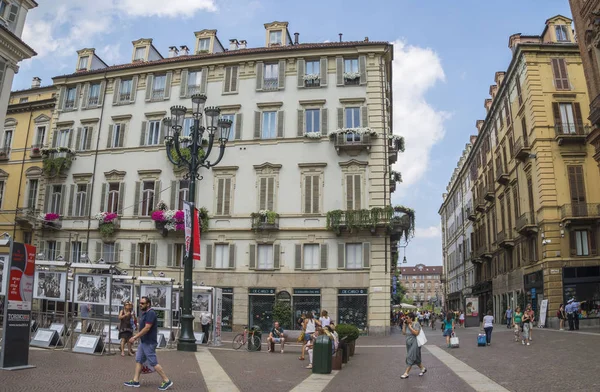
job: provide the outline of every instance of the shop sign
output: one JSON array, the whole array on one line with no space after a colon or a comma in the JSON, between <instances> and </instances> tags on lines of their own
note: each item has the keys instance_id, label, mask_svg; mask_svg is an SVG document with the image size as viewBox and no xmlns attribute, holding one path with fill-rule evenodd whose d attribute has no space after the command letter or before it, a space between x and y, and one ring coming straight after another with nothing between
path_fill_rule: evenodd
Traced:
<instances>
[{"instance_id":1,"label":"shop sign","mask_svg":"<svg viewBox=\"0 0 600 392\"><path fill-rule=\"evenodd\" d=\"M249 290L249 294L262 295L274 295L275 293L275 289L273 288L250 288Z\"/></svg>"},{"instance_id":2,"label":"shop sign","mask_svg":"<svg viewBox=\"0 0 600 392\"><path fill-rule=\"evenodd\" d=\"M225 294L233 294L233 288L222 288L222 293Z\"/></svg>"},{"instance_id":3,"label":"shop sign","mask_svg":"<svg viewBox=\"0 0 600 392\"><path fill-rule=\"evenodd\" d=\"M368 290L366 289L339 289L338 291L338 295L366 295L368 294Z\"/></svg>"},{"instance_id":4,"label":"shop sign","mask_svg":"<svg viewBox=\"0 0 600 392\"><path fill-rule=\"evenodd\" d=\"M550 274L555 275L560 274L561 272L561 270L559 269L550 269Z\"/></svg>"},{"instance_id":5,"label":"shop sign","mask_svg":"<svg viewBox=\"0 0 600 392\"><path fill-rule=\"evenodd\" d=\"M319 295L321 294L321 290L319 289L312 289L300 288L298 289L294 289L293 292L294 295Z\"/></svg>"},{"instance_id":6,"label":"shop sign","mask_svg":"<svg viewBox=\"0 0 600 392\"><path fill-rule=\"evenodd\" d=\"M289 292L284 290L277 293L277 300L287 302L291 302L291 296Z\"/></svg>"}]
</instances>

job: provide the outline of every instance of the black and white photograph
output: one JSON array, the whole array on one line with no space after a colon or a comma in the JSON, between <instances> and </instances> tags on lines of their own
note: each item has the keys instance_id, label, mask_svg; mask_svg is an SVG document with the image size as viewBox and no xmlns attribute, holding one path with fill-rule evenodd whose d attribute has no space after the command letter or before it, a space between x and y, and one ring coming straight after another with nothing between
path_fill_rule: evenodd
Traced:
<instances>
[{"instance_id":1,"label":"black and white photograph","mask_svg":"<svg viewBox=\"0 0 600 392\"><path fill-rule=\"evenodd\" d=\"M0 295L6 295L6 287L7 283L4 280L8 278L8 271L4 272L4 269L7 268L9 259L8 258L8 254L0 254Z\"/></svg>"},{"instance_id":2,"label":"black and white photograph","mask_svg":"<svg viewBox=\"0 0 600 392\"><path fill-rule=\"evenodd\" d=\"M192 296L192 310L202 312L211 312L211 294L206 292L194 292Z\"/></svg>"},{"instance_id":3,"label":"black and white photograph","mask_svg":"<svg viewBox=\"0 0 600 392\"><path fill-rule=\"evenodd\" d=\"M171 306L171 302L172 298L171 294L172 288L171 286L147 285L141 285L141 293L140 297L147 296L151 301L151 307L156 310L168 310Z\"/></svg>"},{"instance_id":4,"label":"black and white photograph","mask_svg":"<svg viewBox=\"0 0 600 392\"><path fill-rule=\"evenodd\" d=\"M108 306L110 301L110 292L111 280L109 276L95 275L81 275L77 274L75 277L75 283L74 302L79 303L88 303Z\"/></svg>"},{"instance_id":5,"label":"black and white photograph","mask_svg":"<svg viewBox=\"0 0 600 392\"><path fill-rule=\"evenodd\" d=\"M37 299L46 299L58 301L64 301L66 293L66 272L35 271L33 296Z\"/></svg>"},{"instance_id":6,"label":"black and white photograph","mask_svg":"<svg viewBox=\"0 0 600 392\"><path fill-rule=\"evenodd\" d=\"M176 290L175 289L172 293L172 297L171 310L173 311L177 311L179 310L180 302L180 291Z\"/></svg>"},{"instance_id":7,"label":"black and white photograph","mask_svg":"<svg viewBox=\"0 0 600 392\"><path fill-rule=\"evenodd\" d=\"M131 284L119 283L113 282L111 289L111 301L113 306L122 305L127 301L131 301L133 290L133 285Z\"/></svg>"},{"instance_id":8,"label":"black and white photograph","mask_svg":"<svg viewBox=\"0 0 600 392\"><path fill-rule=\"evenodd\" d=\"M112 305L111 307L107 306L104 306L104 314L107 315L111 314L113 316L118 316L120 311L123 307L124 306L117 305Z\"/></svg>"}]
</instances>

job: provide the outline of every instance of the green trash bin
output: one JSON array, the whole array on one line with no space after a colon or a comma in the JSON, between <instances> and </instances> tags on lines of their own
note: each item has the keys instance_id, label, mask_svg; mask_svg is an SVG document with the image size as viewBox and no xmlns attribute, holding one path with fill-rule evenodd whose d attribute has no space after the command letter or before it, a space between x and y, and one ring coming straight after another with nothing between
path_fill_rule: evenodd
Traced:
<instances>
[{"instance_id":1,"label":"green trash bin","mask_svg":"<svg viewBox=\"0 0 600 392\"><path fill-rule=\"evenodd\" d=\"M319 374L330 374L332 371L332 343L327 335L319 335L314 343L313 354L313 365L312 372Z\"/></svg>"}]
</instances>

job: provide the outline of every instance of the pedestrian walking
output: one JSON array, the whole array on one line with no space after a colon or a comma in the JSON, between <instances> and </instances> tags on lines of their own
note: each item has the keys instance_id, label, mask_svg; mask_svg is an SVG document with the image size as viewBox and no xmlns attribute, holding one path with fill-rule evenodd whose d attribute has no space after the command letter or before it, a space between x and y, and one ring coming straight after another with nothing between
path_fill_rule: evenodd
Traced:
<instances>
[{"instance_id":1,"label":"pedestrian walking","mask_svg":"<svg viewBox=\"0 0 600 392\"><path fill-rule=\"evenodd\" d=\"M507 330L511 328L512 320L512 310L510 306L508 306L505 313L506 323Z\"/></svg>"},{"instance_id":2,"label":"pedestrian walking","mask_svg":"<svg viewBox=\"0 0 600 392\"><path fill-rule=\"evenodd\" d=\"M528 328L527 339L528 339L527 343L528 343L533 340L532 337L532 333L534 325L535 314L533 310L532 309L532 305L528 304L524 313L524 331L525 329L525 323L528 322Z\"/></svg>"},{"instance_id":3,"label":"pedestrian walking","mask_svg":"<svg viewBox=\"0 0 600 392\"><path fill-rule=\"evenodd\" d=\"M312 336L316 331L316 323L313 316L312 312L308 312L305 319L303 324L304 336L304 340L301 355L298 360L305 360L305 349L307 345L311 340Z\"/></svg>"},{"instance_id":4,"label":"pedestrian walking","mask_svg":"<svg viewBox=\"0 0 600 392\"><path fill-rule=\"evenodd\" d=\"M434 330L435 330L436 319L437 317L435 313L432 313L431 318L431 329Z\"/></svg>"},{"instance_id":5,"label":"pedestrian walking","mask_svg":"<svg viewBox=\"0 0 600 392\"><path fill-rule=\"evenodd\" d=\"M209 339L210 327L212 320L212 315L211 313L207 311L203 311L200 316L200 320L202 328L203 336L202 344L208 344Z\"/></svg>"},{"instance_id":6,"label":"pedestrian walking","mask_svg":"<svg viewBox=\"0 0 600 392\"><path fill-rule=\"evenodd\" d=\"M421 347L418 346L417 337L421 329L421 325L415 320L415 316L412 312L407 315L401 331L406 337L406 348L407 352L406 357L406 361L407 367L404 373L400 378L405 379L409 378L409 373L413 365L417 365L421 371L418 376L423 376L427 371L426 367L422 364L421 353Z\"/></svg>"},{"instance_id":7,"label":"pedestrian walking","mask_svg":"<svg viewBox=\"0 0 600 392\"><path fill-rule=\"evenodd\" d=\"M447 338L446 339L447 347L450 348L450 339L454 332L455 326L454 322L453 313L452 312L448 312L446 316L446 318L443 322L443 336Z\"/></svg>"},{"instance_id":8,"label":"pedestrian walking","mask_svg":"<svg viewBox=\"0 0 600 392\"><path fill-rule=\"evenodd\" d=\"M156 348L158 344L157 335L158 333L157 316L155 312L151 307L151 301L147 296L142 296L139 303L142 313L139 322L140 331L130 338L129 343L133 344L136 340L140 339L140 343L136 355L136 365L133 379L124 383L125 386L139 388L140 384L139 380L143 364L146 362L155 369L163 381L158 388L160 390L166 390L173 386L173 382L166 375L162 367L158 362L156 354Z\"/></svg>"},{"instance_id":9,"label":"pedestrian walking","mask_svg":"<svg viewBox=\"0 0 600 392\"><path fill-rule=\"evenodd\" d=\"M520 336L523 314L521 311L520 305L519 307L518 305L513 314L513 323L512 321L515 342L518 342Z\"/></svg>"},{"instance_id":10,"label":"pedestrian walking","mask_svg":"<svg viewBox=\"0 0 600 392\"><path fill-rule=\"evenodd\" d=\"M461 309L459 317L459 321L460 327L464 328L465 315L463 311Z\"/></svg>"},{"instance_id":11,"label":"pedestrian walking","mask_svg":"<svg viewBox=\"0 0 600 392\"><path fill-rule=\"evenodd\" d=\"M483 317L483 323L484 329L486 336L486 342L489 347L491 344L491 339L493 327L494 319L493 315L491 310L488 310L487 315Z\"/></svg>"},{"instance_id":12,"label":"pedestrian walking","mask_svg":"<svg viewBox=\"0 0 600 392\"><path fill-rule=\"evenodd\" d=\"M559 320L559 330L562 331L564 330L564 323L567 317L566 314L564 306L565 305L561 303L558 310L557 311L557 317Z\"/></svg>"},{"instance_id":13,"label":"pedestrian walking","mask_svg":"<svg viewBox=\"0 0 600 392\"><path fill-rule=\"evenodd\" d=\"M330 325L331 321L330 317L328 316L328 312L325 310L324 309L321 313L321 317L319 319L320 325L321 323L321 327L325 328L326 326Z\"/></svg>"},{"instance_id":14,"label":"pedestrian walking","mask_svg":"<svg viewBox=\"0 0 600 392\"><path fill-rule=\"evenodd\" d=\"M125 355L125 346L127 343L128 349L128 355L132 357L134 353L132 347L132 343L128 342L133 335L133 333L135 326L135 320L133 312L133 307L131 302L125 301L124 308L120 311L118 316L119 320L119 336L120 342L121 356L124 357Z\"/></svg>"}]
</instances>

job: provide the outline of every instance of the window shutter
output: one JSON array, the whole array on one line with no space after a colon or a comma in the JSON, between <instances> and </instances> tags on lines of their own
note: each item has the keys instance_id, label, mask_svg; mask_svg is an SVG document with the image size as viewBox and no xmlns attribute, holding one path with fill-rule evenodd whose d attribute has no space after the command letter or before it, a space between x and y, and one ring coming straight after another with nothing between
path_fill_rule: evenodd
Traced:
<instances>
[{"instance_id":1,"label":"window shutter","mask_svg":"<svg viewBox=\"0 0 600 392\"><path fill-rule=\"evenodd\" d=\"M590 247L591 255L593 256L597 256L598 252L597 251L597 232L595 229L591 229L590 231L589 229Z\"/></svg>"},{"instance_id":2,"label":"window shutter","mask_svg":"<svg viewBox=\"0 0 600 392\"><path fill-rule=\"evenodd\" d=\"M206 94L207 90L208 76L209 71L208 67L203 67L201 73L201 78L200 93L202 94Z\"/></svg>"},{"instance_id":3,"label":"window shutter","mask_svg":"<svg viewBox=\"0 0 600 392\"><path fill-rule=\"evenodd\" d=\"M353 210L354 205L353 180L354 179L353 175L346 175L346 210Z\"/></svg>"},{"instance_id":4,"label":"window shutter","mask_svg":"<svg viewBox=\"0 0 600 392\"><path fill-rule=\"evenodd\" d=\"M328 62L327 57L322 57L320 60L320 86L322 87L327 86L328 78L328 71L327 66L328 68Z\"/></svg>"},{"instance_id":5,"label":"window shutter","mask_svg":"<svg viewBox=\"0 0 600 392\"><path fill-rule=\"evenodd\" d=\"M134 217L139 215L140 201L141 202L140 198L141 194L141 182L137 181L135 183L134 204L133 209L133 213ZM121 200L121 194L120 196L119 194L120 198Z\"/></svg>"},{"instance_id":6,"label":"window shutter","mask_svg":"<svg viewBox=\"0 0 600 392\"><path fill-rule=\"evenodd\" d=\"M166 77L164 93L164 100L166 100L170 99L171 88L172 76L172 72L167 72Z\"/></svg>"},{"instance_id":7,"label":"window shutter","mask_svg":"<svg viewBox=\"0 0 600 392\"><path fill-rule=\"evenodd\" d=\"M136 99L138 84L138 80L139 80L138 76L134 76L132 79L131 89L130 98L130 103L134 103Z\"/></svg>"},{"instance_id":8,"label":"window shutter","mask_svg":"<svg viewBox=\"0 0 600 392\"><path fill-rule=\"evenodd\" d=\"M235 116L235 134L234 136L235 140L241 140L242 138L242 113L237 113Z\"/></svg>"},{"instance_id":9,"label":"window shutter","mask_svg":"<svg viewBox=\"0 0 600 392\"><path fill-rule=\"evenodd\" d=\"M344 128L344 108L337 108L337 123L338 129L340 129Z\"/></svg>"},{"instance_id":10,"label":"window shutter","mask_svg":"<svg viewBox=\"0 0 600 392\"><path fill-rule=\"evenodd\" d=\"M366 62L366 56L359 56L358 61L359 70L360 76L360 84L362 85L367 84Z\"/></svg>"},{"instance_id":11,"label":"window shutter","mask_svg":"<svg viewBox=\"0 0 600 392\"><path fill-rule=\"evenodd\" d=\"M146 144L147 130L148 126L148 122L146 121L142 121L142 125L140 137L140 146L144 146Z\"/></svg>"},{"instance_id":12,"label":"window shutter","mask_svg":"<svg viewBox=\"0 0 600 392\"><path fill-rule=\"evenodd\" d=\"M85 149L87 150L91 150L91 146L93 130L93 127L89 126L91 127L87 127L88 129L88 130L86 134Z\"/></svg>"},{"instance_id":13,"label":"window shutter","mask_svg":"<svg viewBox=\"0 0 600 392\"><path fill-rule=\"evenodd\" d=\"M54 211L50 211L50 205L52 189L52 186L47 184L45 187L45 193L44 208L44 212L48 213Z\"/></svg>"},{"instance_id":14,"label":"window shutter","mask_svg":"<svg viewBox=\"0 0 600 392\"><path fill-rule=\"evenodd\" d=\"M570 247L570 254L571 256L575 256L576 254L576 232L575 230L571 230L569 233Z\"/></svg>"},{"instance_id":15,"label":"window shutter","mask_svg":"<svg viewBox=\"0 0 600 392\"><path fill-rule=\"evenodd\" d=\"M319 198L320 176L318 175L313 175L312 178L312 213L319 213L319 202L320 196Z\"/></svg>"},{"instance_id":16,"label":"window shutter","mask_svg":"<svg viewBox=\"0 0 600 392\"><path fill-rule=\"evenodd\" d=\"M368 127L368 122L369 124L368 117L368 108L366 105L361 107L361 127L366 128Z\"/></svg>"},{"instance_id":17,"label":"window shutter","mask_svg":"<svg viewBox=\"0 0 600 392\"><path fill-rule=\"evenodd\" d=\"M173 180L172 182L171 180L170 195L171 205L171 209L176 210L178 209L178 204L179 198L177 197L178 195L178 181Z\"/></svg>"},{"instance_id":18,"label":"window shutter","mask_svg":"<svg viewBox=\"0 0 600 392\"><path fill-rule=\"evenodd\" d=\"M231 69L231 83L230 92L237 92L238 68L238 66L232 66Z\"/></svg>"},{"instance_id":19,"label":"window shutter","mask_svg":"<svg viewBox=\"0 0 600 392\"><path fill-rule=\"evenodd\" d=\"M364 244L363 242L363 268L370 268L371 245L369 242L365 242Z\"/></svg>"},{"instance_id":20,"label":"window shutter","mask_svg":"<svg viewBox=\"0 0 600 392\"><path fill-rule=\"evenodd\" d=\"M213 268L213 245L209 244L207 244L206 249L207 253L206 254L206 269Z\"/></svg>"},{"instance_id":21,"label":"window shutter","mask_svg":"<svg viewBox=\"0 0 600 392\"><path fill-rule=\"evenodd\" d=\"M126 133L126 125L125 123L121 123L120 126L120 132L118 142L118 147L123 147Z\"/></svg>"},{"instance_id":22,"label":"window shutter","mask_svg":"<svg viewBox=\"0 0 600 392\"><path fill-rule=\"evenodd\" d=\"M557 102L553 102L552 105L554 120L556 131L560 133L563 133L562 126L562 120L560 114L560 110L559 105Z\"/></svg>"},{"instance_id":23,"label":"window shutter","mask_svg":"<svg viewBox=\"0 0 600 392\"><path fill-rule=\"evenodd\" d=\"M64 207L66 195L66 185L61 185L61 192L60 205L59 209L60 209L59 213L61 216L64 215Z\"/></svg>"},{"instance_id":24,"label":"window shutter","mask_svg":"<svg viewBox=\"0 0 600 392\"><path fill-rule=\"evenodd\" d=\"M83 254L88 254L88 244L87 242L83 242L81 246L82 251L80 252Z\"/></svg>"},{"instance_id":25,"label":"window shutter","mask_svg":"<svg viewBox=\"0 0 600 392\"><path fill-rule=\"evenodd\" d=\"M146 86L145 97L145 101L150 101L152 96L153 82L154 78L153 74L148 74L146 78Z\"/></svg>"},{"instance_id":26,"label":"window shutter","mask_svg":"<svg viewBox=\"0 0 600 392\"><path fill-rule=\"evenodd\" d=\"M92 188L91 184L87 184L86 186L85 197L85 208L84 215L89 217L91 210L91 188Z\"/></svg>"},{"instance_id":27,"label":"window shutter","mask_svg":"<svg viewBox=\"0 0 600 392\"><path fill-rule=\"evenodd\" d=\"M280 245L279 244L275 244L273 247L274 269L280 269L281 257Z\"/></svg>"},{"instance_id":28,"label":"window shutter","mask_svg":"<svg viewBox=\"0 0 600 392\"><path fill-rule=\"evenodd\" d=\"M152 266L156 266L157 262L157 245L156 243L152 243L150 246L150 265Z\"/></svg>"},{"instance_id":29,"label":"window shutter","mask_svg":"<svg viewBox=\"0 0 600 392\"><path fill-rule=\"evenodd\" d=\"M343 86L344 84L344 79L343 75L344 69L344 65L343 58L341 57L337 57L336 60L336 74L337 86Z\"/></svg>"},{"instance_id":30,"label":"window shutter","mask_svg":"<svg viewBox=\"0 0 600 392\"><path fill-rule=\"evenodd\" d=\"M511 117L510 104L507 98L505 98L505 104L506 118L507 126L511 124Z\"/></svg>"},{"instance_id":31,"label":"window shutter","mask_svg":"<svg viewBox=\"0 0 600 392\"><path fill-rule=\"evenodd\" d=\"M225 183L224 185L225 179L220 177L217 181L217 215L224 215L223 208L223 201L224 189Z\"/></svg>"},{"instance_id":32,"label":"window shutter","mask_svg":"<svg viewBox=\"0 0 600 392\"><path fill-rule=\"evenodd\" d=\"M82 109L85 109L87 106L88 101L89 97L88 98L90 85L89 83L85 83L83 89L83 100L81 106Z\"/></svg>"},{"instance_id":33,"label":"window shutter","mask_svg":"<svg viewBox=\"0 0 600 392\"><path fill-rule=\"evenodd\" d=\"M157 180L159 181L155 181L154 188L154 197L153 204L156 205L161 198L161 181ZM151 209L154 209L154 206L151 206Z\"/></svg>"},{"instance_id":34,"label":"window shutter","mask_svg":"<svg viewBox=\"0 0 600 392\"><path fill-rule=\"evenodd\" d=\"M226 215L230 215L230 210L231 190L231 180L232 179L229 178L225 179L224 193L223 210L223 214Z\"/></svg>"},{"instance_id":35,"label":"window shutter","mask_svg":"<svg viewBox=\"0 0 600 392\"><path fill-rule=\"evenodd\" d=\"M327 135L328 133L328 109L326 108L321 108L320 112L321 118L321 134L323 135Z\"/></svg>"},{"instance_id":36,"label":"window shutter","mask_svg":"<svg viewBox=\"0 0 600 392\"><path fill-rule=\"evenodd\" d=\"M77 130L75 147L74 149L77 151L81 150L80 148L81 136L82 128L80 127L78 127Z\"/></svg>"},{"instance_id":37,"label":"window shutter","mask_svg":"<svg viewBox=\"0 0 600 392\"><path fill-rule=\"evenodd\" d=\"M278 70L278 88L280 89L284 89L285 87L285 82L286 74L285 76L286 68L286 62L285 60L281 60L279 61Z\"/></svg>"},{"instance_id":38,"label":"window shutter","mask_svg":"<svg viewBox=\"0 0 600 392\"><path fill-rule=\"evenodd\" d=\"M267 179L266 177L262 177L261 179L260 177L259 196L259 210L263 210L267 209L266 204L267 206L266 198L267 200Z\"/></svg>"},{"instance_id":39,"label":"window shutter","mask_svg":"<svg viewBox=\"0 0 600 392\"><path fill-rule=\"evenodd\" d=\"M137 245L138 244L133 243L131 244L130 257L130 261L129 265L131 266L135 266L136 264Z\"/></svg>"},{"instance_id":40,"label":"window shutter","mask_svg":"<svg viewBox=\"0 0 600 392\"><path fill-rule=\"evenodd\" d=\"M560 72L559 63L559 59L553 58L551 61L554 79L555 88L558 90L562 90L563 88L562 80Z\"/></svg>"},{"instance_id":41,"label":"window shutter","mask_svg":"<svg viewBox=\"0 0 600 392\"><path fill-rule=\"evenodd\" d=\"M110 124L112 125L109 125L109 129L107 143L106 147L109 148L113 147L112 144L113 131L114 125Z\"/></svg>"},{"instance_id":42,"label":"window shutter","mask_svg":"<svg viewBox=\"0 0 600 392\"><path fill-rule=\"evenodd\" d=\"M304 135L304 121L305 111L298 108L297 113L297 136L301 137L302 136Z\"/></svg>"},{"instance_id":43,"label":"window shutter","mask_svg":"<svg viewBox=\"0 0 600 392\"><path fill-rule=\"evenodd\" d=\"M102 257L102 242L100 241L96 241L95 244L95 261L97 261L101 259Z\"/></svg>"},{"instance_id":44,"label":"window shutter","mask_svg":"<svg viewBox=\"0 0 600 392\"><path fill-rule=\"evenodd\" d=\"M188 78L188 71L189 70L185 69L181 71L180 91L180 98L184 98L187 96Z\"/></svg>"},{"instance_id":45,"label":"window shutter","mask_svg":"<svg viewBox=\"0 0 600 392\"><path fill-rule=\"evenodd\" d=\"M230 92L231 78L232 67L226 67L225 70L225 74L223 86L223 92L226 93Z\"/></svg>"},{"instance_id":46,"label":"window shutter","mask_svg":"<svg viewBox=\"0 0 600 392\"><path fill-rule=\"evenodd\" d=\"M328 269L328 245L326 244L321 244L320 247L320 268L323 269Z\"/></svg>"},{"instance_id":47,"label":"window shutter","mask_svg":"<svg viewBox=\"0 0 600 392\"><path fill-rule=\"evenodd\" d=\"M308 214L312 213L311 204L312 199L311 195L312 187L312 180L313 176L308 175L304 177L304 214Z\"/></svg>"},{"instance_id":48,"label":"window shutter","mask_svg":"<svg viewBox=\"0 0 600 392\"><path fill-rule=\"evenodd\" d=\"M361 200L362 193L361 186L361 176L359 175L354 175L354 198L355 210L360 210L362 205Z\"/></svg>"},{"instance_id":49,"label":"window shutter","mask_svg":"<svg viewBox=\"0 0 600 392\"><path fill-rule=\"evenodd\" d=\"M260 92L263 88L263 81L264 63L262 62L257 62L256 65L256 90Z\"/></svg>"},{"instance_id":50,"label":"window shutter","mask_svg":"<svg viewBox=\"0 0 600 392\"><path fill-rule=\"evenodd\" d=\"M305 85L304 81L305 69L305 60L303 59L298 59L297 62L297 78L298 88L303 88Z\"/></svg>"},{"instance_id":51,"label":"window shutter","mask_svg":"<svg viewBox=\"0 0 600 392\"><path fill-rule=\"evenodd\" d=\"M249 269L256 269L256 245L254 244L250 244L249 247Z\"/></svg>"},{"instance_id":52,"label":"window shutter","mask_svg":"<svg viewBox=\"0 0 600 392\"><path fill-rule=\"evenodd\" d=\"M274 211L274 177L269 177L267 180L268 191L267 196L267 209L271 211Z\"/></svg>"},{"instance_id":53,"label":"window shutter","mask_svg":"<svg viewBox=\"0 0 600 392\"><path fill-rule=\"evenodd\" d=\"M260 139L261 133L261 112L257 111L255 111L254 126L254 139Z\"/></svg>"},{"instance_id":54,"label":"window shutter","mask_svg":"<svg viewBox=\"0 0 600 392\"><path fill-rule=\"evenodd\" d=\"M235 258L236 254L235 251L236 249L235 244L230 244L229 247L229 268L231 269L235 269Z\"/></svg>"},{"instance_id":55,"label":"window shutter","mask_svg":"<svg viewBox=\"0 0 600 392\"><path fill-rule=\"evenodd\" d=\"M105 183L103 183L101 189L100 209L99 213L100 212L104 212L106 211L105 206L106 208L107 192L107 184Z\"/></svg>"},{"instance_id":56,"label":"window shutter","mask_svg":"<svg viewBox=\"0 0 600 392\"><path fill-rule=\"evenodd\" d=\"M117 104L119 101L120 88L121 80L120 78L115 78L113 88L113 105Z\"/></svg>"},{"instance_id":57,"label":"window shutter","mask_svg":"<svg viewBox=\"0 0 600 392\"><path fill-rule=\"evenodd\" d=\"M74 129L70 129L68 132L69 136L68 137L68 143L67 147L72 148L72 144Z\"/></svg>"},{"instance_id":58,"label":"window shutter","mask_svg":"<svg viewBox=\"0 0 600 392\"><path fill-rule=\"evenodd\" d=\"M65 242L65 248L64 255L64 259L68 261L73 261L71 258L71 241L67 241L69 242Z\"/></svg>"},{"instance_id":59,"label":"window shutter","mask_svg":"<svg viewBox=\"0 0 600 392\"><path fill-rule=\"evenodd\" d=\"M285 111L281 110L277 112L277 137L279 138L283 138L284 136L284 112Z\"/></svg>"},{"instance_id":60,"label":"window shutter","mask_svg":"<svg viewBox=\"0 0 600 392\"><path fill-rule=\"evenodd\" d=\"M295 264L294 266L295 270L299 270L302 269L302 245L300 244L296 244L295 247Z\"/></svg>"},{"instance_id":61,"label":"window shutter","mask_svg":"<svg viewBox=\"0 0 600 392\"><path fill-rule=\"evenodd\" d=\"M57 147L58 136L58 132L56 129L54 132L53 130L52 143L52 147Z\"/></svg>"},{"instance_id":62,"label":"window shutter","mask_svg":"<svg viewBox=\"0 0 600 392\"><path fill-rule=\"evenodd\" d=\"M64 106L66 97L66 91L67 91L66 87L61 87L60 92L59 100L58 105L58 110L64 110Z\"/></svg>"},{"instance_id":63,"label":"window shutter","mask_svg":"<svg viewBox=\"0 0 600 392\"><path fill-rule=\"evenodd\" d=\"M14 23L16 22L19 9L19 6L15 4L12 4L10 7L9 11L8 20L10 23Z\"/></svg>"},{"instance_id":64,"label":"window shutter","mask_svg":"<svg viewBox=\"0 0 600 392\"><path fill-rule=\"evenodd\" d=\"M99 94L98 98L98 102L96 106L98 107L103 105L105 91L106 89L106 83L105 81L101 81L100 86Z\"/></svg>"},{"instance_id":65,"label":"window shutter","mask_svg":"<svg viewBox=\"0 0 600 392\"><path fill-rule=\"evenodd\" d=\"M567 71L567 66L566 61L564 58L559 60L559 69L561 76L562 80L562 84L563 90L570 90L570 84Z\"/></svg>"},{"instance_id":66,"label":"window shutter","mask_svg":"<svg viewBox=\"0 0 600 392\"><path fill-rule=\"evenodd\" d=\"M68 203L68 207L67 216L73 216L73 205L75 189L76 186L73 184L71 185L70 186L70 190Z\"/></svg>"},{"instance_id":67,"label":"window shutter","mask_svg":"<svg viewBox=\"0 0 600 392\"><path fill-rule=\"evenodd\" d=\"M574 110L576 125L576 129L578 134L584 134L583 123L581 108L580 103L576 102L572 105L574 105Z\"/></svg>"},{"instance_id":68,"label":"window shutter","mask_svg":"<svg viewBox=\"0 0 600 392\"><path fill-rule=\"evenodd\" d=\"M345 244L341 243L339 243L338 246L338 269L344 269L345 267Z\"/></svg>"},{"instance_id":69,"label":"window shutter","mask_svg":"<svg viewBox=\"0 0 600 392\"><path fill-rule=\"evenodd\" d=\"M76 92L75 96L74 109L76 109L80 106L79 105L81 90L81 84L77 84L76 87Z\"/></svg>"},{"instance_id":70,"label":"window shutter","mask_svg":"<svg viewBox=\"0 0 600 392\"><path fill-rule=\"evenodd\" d=\"M118 208L118 212L119 214L123 214L123 205L125 198L126 183L122 182L119 185L118 205L117 208Z\"/></svg>"}]
</instances>

